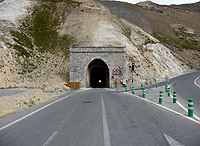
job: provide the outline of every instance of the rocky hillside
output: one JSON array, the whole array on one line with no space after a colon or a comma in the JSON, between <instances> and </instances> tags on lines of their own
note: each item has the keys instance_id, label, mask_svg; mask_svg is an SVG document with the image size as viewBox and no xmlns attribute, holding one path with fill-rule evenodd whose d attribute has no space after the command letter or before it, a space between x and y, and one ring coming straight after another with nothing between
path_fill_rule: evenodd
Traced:
<instances>
[{"instance_id":1,"label":"rocky hillside","mask_svg":"<svg viewBox=\"0 0 200 146\"><path fill-rule=\"evenodd\" d=\"M173 51L173 54L193 69L193 68L199 70L200 68L200 26L199 24L200 20L200 16L198 10L200 10L199 1L198 3L183 5L170 5L172 6L159 5L149 1L141 2L135 5L119 2L107 2L101 2L110 9L110 11L118 16L123 18L136 25L144 30L149 33L156 38L163 44Z\"/></svg>"},{"instance_id":2,"label":"rocky hillside","mask_svg":"<svg viewBox=\"0 0 200 146\"><path fill-rule=\"evenodd\" d=\"M200 2L196 2L198 3L187 4L177 5L173 5L169 6L170 8L182 10L189 11L197 12L200 13Z\"/></svg>"},{"instance_id":3,"label":"rocky hillside","mask_svg":"<svg viewBox=\"0 0 200 146\"><path fill-rule=\"evenodd\" d=\"M139 85L140 82L145 82L161 80L166 76L172 77L190 71L191 68L184 61L179 59L174 51L169 49L160 43L160 41L142 29L134 24L133 22L112 13L110 11L107 7L96 0L35 0L26 5L26 10L24 14L19 16L13 21L0 19L1 26L0 33L1 40L0 47L0 87L4 88L7 87L44 87L50 84L58 84L64 81L67 81L67 75L69 71L69 46L126 46L127 50L127 72L129 81L131 81L131 68L128 67L131 62L136 62L135 80L135 84ZM1 4L11 0L5 0ZM24 2L27 0L19 0ZM150 21L148 25L152 25Z\"/></svg>"}]
</instances>

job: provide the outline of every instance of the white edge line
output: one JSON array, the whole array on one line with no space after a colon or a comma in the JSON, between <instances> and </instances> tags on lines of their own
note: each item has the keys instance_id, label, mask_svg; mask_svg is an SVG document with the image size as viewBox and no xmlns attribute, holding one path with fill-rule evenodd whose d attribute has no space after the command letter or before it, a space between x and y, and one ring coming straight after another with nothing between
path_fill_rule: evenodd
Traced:
<instances>
[{"instance_id":1,"label":"white edge line","mask_svg":"<svg viewBox=\"0 0 200 146\"><path fill-rule=\"evenodd\" d=\"M54 104L67 98L72 95L74 94L69 95L67 96L57 100L49 104L44 106L44 107L38 109L30 113L25 116L18 119L8 124L7 124L0 128L0 132L1 131L19 122L27 118L28 117L29 117L42 110ZM85 90L80 90L82 91L78 91L73 94L80 92Z\"/></svg>"},{"instance_id":2,"label":"white edge line","mask_svg":"<svg viewBox=\"0 0 200 146\"><path fill-rule=\"evenodd\" d=\"M58 134L58 132L54 132L43 145L43 146L47 146L50 141L52 141L56 134Z\"/></svg>"},{"instance_id":3,"label":"white edge line","mask_svg":"<svg viewBox=\"0 0 200 146\"><path fill-rule=\"evenodd\" d=\"M178 100L177 103L184 111L188 112L188 109L182 105ZM199 117L195 114L193 114L193 117L197 119L199 121L200 121L200 117ZM174 83L174 82L170 84L169 87ZM173 99L172 95L169 96Z\"/></svg>"},{"instance_id":4,"label":"white edge line","mask_svg":"<svg viewBox=\"0 0 200 146\"><path fill-rule=\"evenodd\" d=\"M194 80L194 84L198 87L200 88L200 85L197 84L197 81L200 77L200 76L198 77Z\"/></svg>"},{"instance_id":5,"label":"white edge line","mask_svg":"<svg viewBox=\"0 0 200 146\"><path fill-rule=\"evenodd\" d=\"M135 96L140 99L143 100L144 100L150 103L158 106L172 112L178 115L190 120L198 124L200 124L200 121L198 121L189 117L182 114L173 110L161 105L151 101L144 98L142 98L134 94L129 93L125 92L123 92L130 95Z\"/></svg>"},{"instance_id":6,"label":"white edge line","mask_svg":"<svg viewBox=\"0 0 200 146\"><path fill-rule=\"evenodd\" d=\"M101 96L101 101L102 109L102 113L103 127L104 141L104 146L111 146L110 138L108 125L107 120L106 114L104 101L102 95Z\"/></svg>"}]
</instances>

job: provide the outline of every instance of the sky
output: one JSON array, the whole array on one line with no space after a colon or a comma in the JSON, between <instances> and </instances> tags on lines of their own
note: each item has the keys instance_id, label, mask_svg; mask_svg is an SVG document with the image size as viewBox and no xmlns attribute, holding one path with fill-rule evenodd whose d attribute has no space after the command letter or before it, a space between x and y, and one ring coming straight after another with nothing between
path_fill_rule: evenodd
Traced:
<instances>
[{"instance_id":1,"label":"sky","mask_svg":"<svg viewBox=\"0 0 200 146\"><path fill-rule=\"evenodd\" d=\"M200 0L150 0L153 2L159 4L169 5L172 4L181 4L194 3L200 1ZM136 3L141 2L146 0L115 0L118 1L122 1L135 4Z\"/></svg>"}]
</instances>

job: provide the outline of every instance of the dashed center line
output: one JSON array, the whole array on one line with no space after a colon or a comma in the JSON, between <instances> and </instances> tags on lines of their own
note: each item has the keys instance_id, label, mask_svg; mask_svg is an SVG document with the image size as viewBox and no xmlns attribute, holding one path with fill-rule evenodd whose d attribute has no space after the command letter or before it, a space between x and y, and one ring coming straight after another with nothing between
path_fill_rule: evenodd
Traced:
<instances>
[{"instance_id":1,"label":"dashed center line","mask_svg":"<svg viewBox=\"0 0 200 146\"><path fill-rule=\"evenodd\" d=\"M43 146L47 146L53 139L56 135L57 133L58 135L58 132L54 132L43 145Z\"/></svg>"},{"instance_id":2,"label":"dashed center line","mask_svg":"<svg viewBox=\"0 0 200 146\"><path fill-rule=\"evenodd\" d=\"M104 146L111 146L110 137L108 125L107 120L106 114L104 101L102 95L101 96L101 101L102 109L102 113L103 127L104 142Z\"/></svg>"}]
</instances>

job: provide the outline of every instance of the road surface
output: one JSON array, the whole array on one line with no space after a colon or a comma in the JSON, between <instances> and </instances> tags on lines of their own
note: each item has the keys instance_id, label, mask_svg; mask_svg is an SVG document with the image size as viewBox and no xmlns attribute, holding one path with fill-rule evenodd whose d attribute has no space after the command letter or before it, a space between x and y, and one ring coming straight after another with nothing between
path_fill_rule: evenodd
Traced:
<instances>
[{"instance_id":1,"label":"road surface","mask_svg":"<svg viewBox=\"0 0 200 146\"><path fill-rule=\"evenodd\" d=\"M174 145L178 146L182 145L189 146L199 146L200 144L199 137L200 139L200 123L191 120L148 102L133 95L121 92L112 91L108 89L91 89L87 90L78 90L71 93L66 93L52 101L31 108L4 118L0 120L0 146L146 146L144 145L153 146L170 146Z\"/></svg>"}]
</instances>

